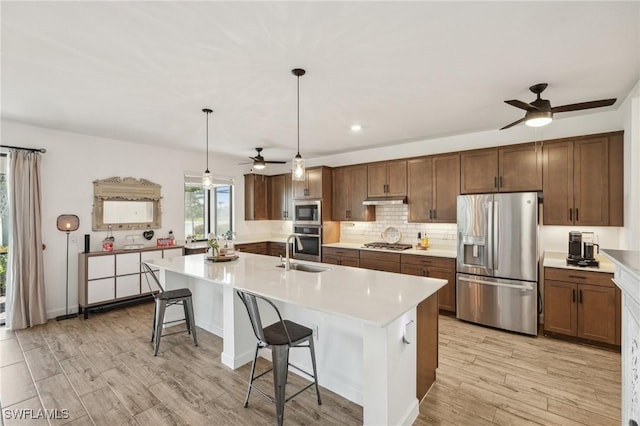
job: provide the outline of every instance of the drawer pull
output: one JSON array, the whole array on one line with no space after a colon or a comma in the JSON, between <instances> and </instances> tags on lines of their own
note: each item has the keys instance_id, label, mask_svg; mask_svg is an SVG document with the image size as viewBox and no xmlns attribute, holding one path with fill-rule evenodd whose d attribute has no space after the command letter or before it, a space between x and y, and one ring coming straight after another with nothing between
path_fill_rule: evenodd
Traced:
<instances>
[{"instance_id":1,"label":"drawer pull","mask_svg":"<svg viewBox=\"0 0 640 426\"><path fill-rule=\"evenodd\" d=\"M583 276L571 275L567 275L571 278L582 279L587 279L588 277Z\"/></svg>"}]
</instances>

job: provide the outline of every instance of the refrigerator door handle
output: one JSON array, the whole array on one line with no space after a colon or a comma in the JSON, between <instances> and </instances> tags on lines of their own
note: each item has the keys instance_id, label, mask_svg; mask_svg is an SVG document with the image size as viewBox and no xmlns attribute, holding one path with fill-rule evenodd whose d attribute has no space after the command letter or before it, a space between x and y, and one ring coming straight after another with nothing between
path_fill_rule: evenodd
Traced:
<instances>
[{"instance_id":1,"label":"refrigerator door handle","mask_svg":"<svg viewBox=\"0 0 640 426\"><path fill-rule=\"evenodd\" d=\"M493 275L494 266L493 262L494 248L494 238L493 231L494 233L493 224L493 207L494 201L487 202L487 246L488 250L486 250L488 259L487 260L487 268L491 270L491 275Z\"/></svg>"},{"instance_id":2,"label":"refrigerator door handle","mask_svg":"<svg viewBox=\"0 0 640 426\"><path fill-rule=\"evenodd\" d=\"M475 279L470 279L459 275L458 280L467 282L493 286L498 287L503 287L508 288L519 289L525 291L532 291L534 287L530 285L528 286L517 285L504 283L487 281L483 280Z\"/></svg>"},{"instance_id":3,"label":"refrigerator door handle","mask_svg":"<svg viewBox=\"0 0 640 426\"><path fill-rule=\"evenodd\" d=\"M494 252L493 259L493 264L494 274L499 268L499 258L498 254L500 253L499 248L500 240L499 229L500 231L499 210L499 206L498 201L494 201L493 204L494 209L493 210L494 231L495 233L492 243L492 247Z\"/></svg>"}]
</instances>

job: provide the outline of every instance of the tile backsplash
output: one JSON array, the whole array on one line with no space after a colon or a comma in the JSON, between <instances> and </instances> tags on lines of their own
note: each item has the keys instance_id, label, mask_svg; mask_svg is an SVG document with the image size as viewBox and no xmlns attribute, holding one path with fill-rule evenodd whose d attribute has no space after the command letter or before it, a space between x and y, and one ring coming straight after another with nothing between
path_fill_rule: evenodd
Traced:
<instances>
[{"instance_id":1,"label":"tile backsplash","mask_svg":"<svg viewBox=\"0 0 640 426\"><path fill-rule=\"evenodd\" d=\"M393 226L401 232L401 243L416 244L418 240L417 237L418 232L426 233L431 245L451 245L455 246L456 240L456 224L408 223L408 205L404 204L400 205L380 205L376 206L376 222L341 222L341 241L346 242L365 242L378 241L382 240L381 235L387 227Z\"/></svg>"}]
</instances>

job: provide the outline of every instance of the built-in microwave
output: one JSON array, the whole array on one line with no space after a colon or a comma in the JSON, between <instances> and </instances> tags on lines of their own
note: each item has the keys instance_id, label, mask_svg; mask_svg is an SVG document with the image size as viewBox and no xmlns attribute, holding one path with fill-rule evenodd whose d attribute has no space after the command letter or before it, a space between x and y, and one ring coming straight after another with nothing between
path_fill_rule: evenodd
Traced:
<instances>
[{"instance_id":1,"label":"built-in microwave","mask_svg":"<svg viewBox=\"0 0 640 426\"><path fill-rule=\"evenodd\" d=\"M313 225L318 226L322 225L321 206L321 200L300 200L294 202L294 225Z\"/></svg>"}]
</instances>

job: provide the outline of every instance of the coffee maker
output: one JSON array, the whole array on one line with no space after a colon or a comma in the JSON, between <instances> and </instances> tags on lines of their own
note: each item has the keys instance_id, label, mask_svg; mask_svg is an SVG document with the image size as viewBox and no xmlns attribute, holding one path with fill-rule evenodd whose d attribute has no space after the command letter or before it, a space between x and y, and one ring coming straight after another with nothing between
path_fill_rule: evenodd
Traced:
<instances>
[{"instance_id":1,"label":"coffee maker","mask_svg":"<svg viewBox=\"0 0 640 426\"><path fill-rule=\"evenodd\" d=\"M599 253L599 245L594 243L594 232L585 232L571 231L569 234L569 240L567 264L570 265L585 267L599 267L599 261L595 259L594 245Z\"/></svg>"}]
</instances>

